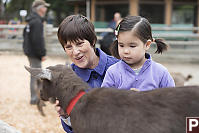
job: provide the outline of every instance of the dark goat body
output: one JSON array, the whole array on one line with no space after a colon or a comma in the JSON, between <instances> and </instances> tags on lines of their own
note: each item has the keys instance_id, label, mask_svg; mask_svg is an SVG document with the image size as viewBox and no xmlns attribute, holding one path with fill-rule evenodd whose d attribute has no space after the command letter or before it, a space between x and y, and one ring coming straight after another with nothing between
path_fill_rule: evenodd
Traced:
<instances>
[{"instance_id":1,"label":"dark goat body","mask_svg":"<svg viewBox=\"0 0 199 133\"><path fill-rule=\"evenodd\" d=\"M93 89L80 98L74 107L70 115L71 122L73 129L74 133L182 133L186 131L186 117L199 117L199 86L185 86L187 87L165 88L157 89L152 91L140 92L134 92L130 90L121 90L110 88L99 88ZM56 98L60 101L60 106L65 110L71 99L76 96L79 91L88 89L89 87L86 83L81 80L72 70L66 66L57 65L59 66L49 67L47 68L51 70L52 75L52 79L48 80L44 79L43 85L42 96L43 100L47 100L51 97Z\"/></svg>"}]
</instances>

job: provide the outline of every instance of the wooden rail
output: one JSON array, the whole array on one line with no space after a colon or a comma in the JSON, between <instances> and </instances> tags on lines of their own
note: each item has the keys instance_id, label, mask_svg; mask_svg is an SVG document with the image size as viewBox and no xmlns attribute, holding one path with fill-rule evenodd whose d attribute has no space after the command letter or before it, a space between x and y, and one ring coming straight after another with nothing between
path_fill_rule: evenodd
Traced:
<instances>
[{"instance_id":1,"label":"wooden rail","mask_svg":"<svg viewBox=\"0 0 199 133\"><path fill-rule=\"evenodd\" d=\"M198 42L187 42L187 41L191 41L196 40L194 41L199 41L199 33L193 33L193 31L199 31L199 27L152 27L153 35L154 38L164 38L167 40L172 40L176 38L179 40L177 40L173 41L172 43L182 43L183 40L184 41L183 44L198 44ZM0 25L0 39L22 39L22 36L23 28L26 26L24 25ZM46 25L45 28L45 36L49 39L57 39L57 32L58 28L51 25ZM100 36L100 33L107 32L113 32L113 29L107 28L96 28L95 31L97 35L98 40L102 40L102 36ZM180 41L182 41L181 42L177 42ZM180 39L178 38L182 38Z\"/></svg>"},{"instance_id":2,"label":"wooden rail","mask_svg":"<svg viewBox=\"0 0 199 133\"><path fill-rule=\"evenodd\" d=\"M178 62L180 61L195 62L199 63L199 59L198 55L199 51L199 34L197 33L193 33L193 31L198 30L199 30L199 27L157 27L153 28L153 37L164 38L165 38L166 42L170 45L169 49L166 53L161 55L157 54L153 54L156 50L156 45L152 45L149 51L150 53L150 50L154 60L167 61L171 61ZM0 51L7 51L22 52L22 48L23 36L22 38L23 29L26 25L0 25ZM57 37L57 32L58 28L51 25L46 25L44 29L45 29L45 33L44 31L46 42L46 46L49 56L50 54L54 55L65 56L63 49L60 44ZM95 30L99 41L103 37L99 35L103 32L113 32L113 30L112 29L104 28L96 28ZM99 46L99 42L98 42L97 43L98 48Z\"/></svg>"}]
</instances>

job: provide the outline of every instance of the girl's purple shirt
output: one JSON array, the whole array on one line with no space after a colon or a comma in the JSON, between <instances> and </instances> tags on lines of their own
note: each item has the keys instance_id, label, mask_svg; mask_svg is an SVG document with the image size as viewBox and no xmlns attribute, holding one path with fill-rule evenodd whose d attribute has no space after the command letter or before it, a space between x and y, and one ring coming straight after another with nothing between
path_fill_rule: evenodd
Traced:
<instances>
[{"instance_id":1,"label":"girl's purple shirt","mask_svg":"<svg viewBox=\"0 0 199 133\"><path fill-rule=\"evenodd\" d=\"M174 81L172 77L166 68L162 65L153 61L152 60L149 54L146 54L147 59L141 69L138 75L136 75L132 68L127 64L123 61L121 60L115 64L109 67L109 68L107 71L102 84L101 87L111 87L121 89L125 89L130 90L128 89L134 88L138 89L141 91L145 91L152 90L158 88L174 87L175 85Z\"/></svg>"}]
</instances>

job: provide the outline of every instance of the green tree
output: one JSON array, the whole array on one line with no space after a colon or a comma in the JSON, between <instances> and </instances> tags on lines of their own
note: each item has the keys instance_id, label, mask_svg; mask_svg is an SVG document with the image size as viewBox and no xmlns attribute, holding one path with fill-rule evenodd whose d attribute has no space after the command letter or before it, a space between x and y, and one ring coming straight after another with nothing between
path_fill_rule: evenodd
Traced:
<instances>
[{"instance_id":1,"label":"green tree","mask_svg":"<svg viewBox=\"0 0 199 133\"><path fill-rule=\"evenodd\" d=\"M11 13L21 10L25 10L30 11L31 7L31 5L34 0L11 0L8 4L7 10L9 10L7 11Z\"/></svg>"},{"instance_id":2,"label":"green tree","mask_svg":"<svg viewBox=\"0 0 199 133\"><path fill-rule=\"evenodd\" d=\"M34 0L12 0L8 3L7 4L5 8L5 13L6 19L19 18L20 18L19 14L20 10L27 10L29 13L31 9L31 5L33 1Z\"/></svg>"},{"instance_id":3,"label":"green tree","mask_svg":"<svg viewBox=\"0 0 199 133\"><path fill-rule=\"evenodd\" d=\"M73 13L74 9L74 7L70 5L67 1L68 0L47 0L45 1L51 4L49 8L50 9L55 13L55 25L58 26L65 17Z\"/></svg>"},{"instance_id":4,"label":"green tree","mask_svg":"<svg viewBox=\"0 0 199 133\"><path fill-rule=\"evenodd\" d=\"M54 21L55 26L59 25L62 20L67 16L73 13L74 9L73 6L68 3L67 0L46 0L47 3L50 3L50 7L47 9L53 11L55 15L55 23ZM19 13L20 10L27 10L29 15L31 8L32 2L35 0L12 0L7 4L6 9L6 13L5 15L7 20L9 19L16 18L14 17L20 18Z\"/></svg>"}]
</instances>

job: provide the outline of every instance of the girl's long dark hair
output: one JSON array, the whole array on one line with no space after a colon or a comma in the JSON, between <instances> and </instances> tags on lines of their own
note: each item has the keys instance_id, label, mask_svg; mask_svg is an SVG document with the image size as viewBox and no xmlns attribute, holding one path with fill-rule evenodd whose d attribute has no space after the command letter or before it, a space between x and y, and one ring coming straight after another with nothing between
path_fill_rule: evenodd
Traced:
<instances>
[{"instance_id":1,"label":"girl's long dark hair","mask_svg":"<svg viewBox=\"0 0 199 133\"><path fill-rule=\"evenodd\" d=\"M168 46L167 45L164 41L163 39L158 38L154 39L152 36L152 32L150 24L148 20L147 19L140 16L127 16L120 22L116 28L117 33L116 37L118 38L119 33L122 32L134 30L135 35L145 44L148 40L154 41L156 43L157 47L157 49L155 53L161 53L166 50L167 50ZM111 54L115 57L119 59L120 59L120 57L118 51L118 40L115 40L111 46L110 51L111 49Z\"/></svg>"}]
</instances>

